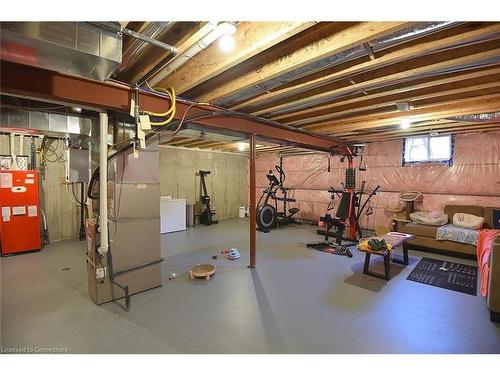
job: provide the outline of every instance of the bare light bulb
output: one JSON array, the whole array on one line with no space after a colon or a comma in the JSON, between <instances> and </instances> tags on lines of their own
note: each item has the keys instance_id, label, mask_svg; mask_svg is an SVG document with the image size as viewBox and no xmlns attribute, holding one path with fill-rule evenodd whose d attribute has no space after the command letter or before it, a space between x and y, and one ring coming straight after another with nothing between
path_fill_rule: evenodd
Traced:
<instances>
[{"instance_id":1,"label":"bare light bulb","mask_svg":"<svg viewBox=\"0 0 500 375\"><path fill-rule=\"evenodd\" d=\"M224 53L228 53L234 49L235 43L233 36L229 34L225 34L220 37L219 42L219 46Z\"/></svg>"},{"instance_id":2,"label":"bare light bulb","mask_svg":"<svg viewBox=\"0 0 500 375\"><path fill-rule=\"evenodd\" d=\"M409 128L411 124L409 119L407 118L403 118L401 121L401 128L403 129L407 129Z\"/></svg>"},{"instance_id":3,"label":"bare light bulb","mask_svg":"<svg viewBox=\"0 0 500 375\"><path fill-rule=\"evenodd\" d=\"M244 151L246 148L246 144L243 142L238 142L238 150L240 151Z\"/></svg>"}]
</instances>

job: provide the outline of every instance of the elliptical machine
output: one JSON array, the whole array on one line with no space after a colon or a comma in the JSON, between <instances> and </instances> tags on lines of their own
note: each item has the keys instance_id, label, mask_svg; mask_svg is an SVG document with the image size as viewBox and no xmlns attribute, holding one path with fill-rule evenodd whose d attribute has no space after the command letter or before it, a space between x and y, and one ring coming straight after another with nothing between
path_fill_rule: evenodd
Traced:
<instances>
[{"instance_id":1,"label":"elliptical machine","mask_svg":"<svg viewBox=\"0 0 500 375\"><path fill-rule=\"evenodd\" d=\"M215 210L212 209L210 205L210 197L208 193L205 180L205 176L210 174L212 172L208 171L199 170L200 179L201 183L201 190L200 201L201 207L199 215L199 222L205 225L217 224L218 222L217 220L213 220L213 216L215 215Z\"/></svg>"},{"instance_id":2,"label":"elliptical machine","mask_svg":"<svg viewBox=\"0 0 500 375\"><path fill-rule=\"evenodd\" d=\"M355 191L355 168L353 168L353 155L348 155L348 167L346 170L345 184L342 182L343 190L338 190L331 187L328 191L330 194L330 201L325 216L320 217L320 221L325 222L325 229L316 231L319 234L325 236L323 241L315 243L310 243L305 246L318 250L329 252L334 254L352 257L352 254L347 247L341 244L342 239L355 243L364 236L363 235L359 221L372 197L377 194L380 186L377 186L373 191L369 192L364 191L366 181L362 181L360 190ZM336 212L336 217L333 217L327 212L333 210L335 196L340 197L340 202ZM370 206L366 211L366 215L370 216L373 212ZM345 237L344 235L347 224L349 221L349 232ZM328 239L335 236L335 243ZM364 202L362 202L362 197L366 195ZM335 227L335 232L329 231Z\"/></svg>"},{"instance_id":3,"label":"elliptical machine","mask_svg":"<svg viewBox=\"0 0 500 375\"><path fill-rule=\"evenodd\" d=\"M279 180L270 169L266 176L269 181L269 185L263 192L257 205L256 216L257 230L267 233L272 229L281 225L285 225L295 222L293 216L301 210L297 208L289 208L287 212L287 202L295 202L296 200L288 197L288 188L284 187L284 183L286 176L282 166L282 161L280 158L280 166L276 165L275 167L279 175ZM283 211L278 211L278 201L283 201ZM274 205L269 203L269 199L274 201ZM283 196L277 196L280 191Z\"/></svg>"}]
</instances>

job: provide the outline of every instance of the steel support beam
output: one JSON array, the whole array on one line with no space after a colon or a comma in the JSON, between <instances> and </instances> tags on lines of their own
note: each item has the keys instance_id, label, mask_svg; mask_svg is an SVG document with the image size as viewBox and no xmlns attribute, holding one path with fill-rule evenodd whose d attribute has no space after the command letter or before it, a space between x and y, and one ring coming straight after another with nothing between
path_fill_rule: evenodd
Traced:
<instances>
[{"instance_id":1,"label":"steel support beam","mask_svg":"<svg viewBox=\"0 0 500 375\"><path fill-rule=\"evenodd\" d=\"M135 97L135 88L125 84L116 82L101 82L41 69L34 67L2 61L0 88L0 93L23 97L104 110L111 110L129 113L131 100ZM199 106L192 102L183 100L177 100L176 118L180 119L189 108L189 112L187 117L218 112L218 115L196 120L197 124L204 127L234 131L249 134L253 134L261 139L289 144L298 147L324 151L330 151L335 147L340 153L346 145L342 141L329 136L316 134L256 117L235 113L222 113L224 109L213 106ZM138 89L139 105L141 109L156 112L163 112L170 104L168 97L154 92Z\"/></svg>"},{"instance_id":2,"label":"steel support beam","mask_svg":"<svg viewBox=\"0 0 500 375\"><path fill-rule=\"evenodd\" d=\"M250 216L250 261L249 268L255 268L256 262L256 166L255 162L256 158L256 138L254 134L250 134L250 155L249 159L250 189L250 200L249 204Z\"/></svg>"}]
</instances>

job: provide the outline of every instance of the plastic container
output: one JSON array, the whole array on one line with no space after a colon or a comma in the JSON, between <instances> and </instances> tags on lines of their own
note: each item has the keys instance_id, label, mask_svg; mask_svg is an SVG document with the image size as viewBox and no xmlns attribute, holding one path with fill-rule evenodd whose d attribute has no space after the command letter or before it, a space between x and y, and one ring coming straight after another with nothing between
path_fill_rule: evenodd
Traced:
<instances>
[{"instance_id":1,"label":"plastic container","mask_svg":"<svg viewBox=\"0 0 500 375\"><path fill-rule=\"evenodd\" d=\"M240 206L239 209L239 218L245 218L246 214L246 210L245 206Z\"/></svg>"}]
</instances>

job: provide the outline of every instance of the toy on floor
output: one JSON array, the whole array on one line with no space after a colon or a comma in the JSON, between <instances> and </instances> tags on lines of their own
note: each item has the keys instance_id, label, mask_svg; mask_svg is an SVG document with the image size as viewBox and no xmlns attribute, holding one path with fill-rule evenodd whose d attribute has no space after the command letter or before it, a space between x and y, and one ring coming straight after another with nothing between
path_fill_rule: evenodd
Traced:
<instances>
[{"instance_id":1,"label":"toy on floor","mask_svg":"<svg viewBox=\"0 0 500 375\"><path fill-rule=\"evenodd\" d=\"M230 249L228 248L221 250L221 254L225 254L227 259L230 260L236 260L241 258L241 256L237 248L232 248Z\"/></svg>"},{"instance_id":2,"label":"toy on floor","mask_svg":"<svg viewBox=\"0 0 500 375\"><path fill-rule=\"evenodd\" d=\"M307 246L309 247L319 251L326 252L332 254L344 256L346 256L350 258L353 257L353 256L348 247L331 242L327 244L315 244L315 246L309 246L310 244Z\"/></svg>"},{"instance_id":3,"label":"toy on floor","mask_svg":"<svg viewBox=\"0 0 500 375\"><path fill-rule=\"evenodd\" d=\"M228 255L227 253L227 259L233 261L241 258L241 256L239 252L236 248L232 248L229 253Z\"/></svg>"}]
</instances>

